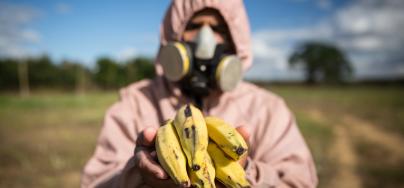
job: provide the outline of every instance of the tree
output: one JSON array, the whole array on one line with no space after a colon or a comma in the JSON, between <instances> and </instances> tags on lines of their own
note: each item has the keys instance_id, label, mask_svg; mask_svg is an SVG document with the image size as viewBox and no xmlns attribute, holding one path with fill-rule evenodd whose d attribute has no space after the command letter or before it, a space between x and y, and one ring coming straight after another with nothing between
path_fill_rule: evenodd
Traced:
<instances>
[{"instance_id":1,"label":"tree","mask_svg":"<svg viewBox=\"0 0 404 188\"><path fill-rule=\"evenodd\" d=\"M22 61L18 63L18 72L20 91L20 96L24 97L28 97L30 95L29 78L29 74L28 63L24 60L20 60Z\"/></svg>"},{"instance_id":2,"label":"tree","mask_svg":"<svg viewBox=\"0 0 404 188\"><path fill-rule=\"evenodd\" d=\"M127 79L129 82L129 83L140 80L146 78L153 78L155 75L155 69L151 59L144 57L139 57L137 58L132 60L127 63L126 69L127 75Z\"/></svg>"},{"instance_id":3,"label":"tree","mask_svg":"<svg viewBox=\"0 0 404 188\"><path fill-rule=\"evenodd\" d=\"M0 90L14 90L18 89L20 85L19 84L18 64L17 60L16 59L6 58L0 58Z\"/></svg>"},{"instance_id":4,"label":"tree","mask_svg":"<svg viewBox=\"0 0 404 188\"><path fill-rule=\"evenodd\" d=\"M353 71L350 61L346 57L344 53L334 45L325 43L317 42L307 42L297 48L297 49L289 58L289 63L292 67L298 64L303 64L306 74L306 83L312 84L317 82L336 83L340 83L344 82L352 75Z\"/></svg>"},{"instance_id":5,"label":"tree","mask_svg":"<svg viewBox=\"0 0 404 188\"><path fill-rule=\"evenodd\" d=\"M88 84L89 78L91 73L87 69L87 68L80 64L80 63L69 60L63 60L63 61L58 67L59 74L58 81L58 85L62 86L65 88L69 89L73 89L74 88L76 93L80 94L84 92Z\"/></svg>"},{"instance_id":6,"label":"tree","mask_svg":"<svg viewBox=\"0 0 404 188\"><path fill-rule=\"evenodd\" d=\"M96 71L94 76L97 84L105 89L109 89L117 87L116 86L116 81L119 74L118 73L119 65L113 60L107 57L102 57L97 60L97 64Z\"/></svg>"},{"instance_id":7,"label":"tree","mask_svg":"<svg viewBox=\"0 0 404 188\"><path fill-rule=\"evenodd\" d=\"M29 96L29 89L35 89L48 88L70 90L74 89L78 93L84 92L90 86L94 86L94 81L97 86L106 89L115 89L146 78L151 78L155 76L153 60L147 57L140 57L132 59L126 62L120 62L108 57L102 57L97 60L96 68L94 71L89 69L77 62L66 59L59 63L56 63L45 54L40 56L33 56L24 58L4 58L0 57L0 90L15 90L19 89L22 96Z\"/></svg>"}]
</instances>

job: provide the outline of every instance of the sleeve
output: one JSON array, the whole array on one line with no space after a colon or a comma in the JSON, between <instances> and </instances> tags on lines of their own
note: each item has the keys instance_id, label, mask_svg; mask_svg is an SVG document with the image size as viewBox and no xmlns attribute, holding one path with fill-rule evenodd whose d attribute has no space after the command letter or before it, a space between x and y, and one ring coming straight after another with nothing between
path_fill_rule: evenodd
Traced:
<instances>
[{"instance_id":1,"label":"sleeve","mask_svg":"<svg viewBox=\"0 0 404 188\"><path fill-rule=\"evenodd\" d=\"M252 150L251 154L247 160L246 170L246 174L253 187L305 187L309 188L317 186L317 176L313 160L309 150L297 126L295 119L282 99L278 99L266 109L259 111L260 118L250 140L254 144L251 148Z\"/></svg>"},{"instance_id":2,"label":"sleeve","mask_svg":"<svg viewBox=\"0 0 404 188\"><path fill-rule=\"evenodd\" d=\"M107 112L105 116L103 126L97 142L95 152L83 169L81 180L81 187L141 187L142 182L141 177L138 171L134 166L133 154L137 137L137 133L143 129L136 123L135 113L133 105L133 102L128 99L122 99L113 105Z\"/></svg>"}]
</instances>

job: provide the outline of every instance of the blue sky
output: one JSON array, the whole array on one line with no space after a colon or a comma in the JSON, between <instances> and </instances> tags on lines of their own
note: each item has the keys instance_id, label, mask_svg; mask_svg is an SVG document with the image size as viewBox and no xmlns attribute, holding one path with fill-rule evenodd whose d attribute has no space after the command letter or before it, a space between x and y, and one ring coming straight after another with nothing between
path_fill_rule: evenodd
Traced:
<instances>
[{"instance_id":1,"label":"blue sky","mask_svg":"<svg viewBox=\"0 0 404 188\"><path fill-rule=\"evenodd\" d=\"M392 77L404 75L403 57L395 49L403 49L404 35L399 33L404 27L403 7L403 3L393 0L382 1L376 4L371 1L294 0L274 1L264 0L246 0L245 4L250 21L252 31L253 51L255 56L254 67L247 73L247 77L255 79L269 79L273 80L302 79L302 73L299 68L291 69L287 66L287 57L299 42L310 40L321 40L335 43L347 52L356 69L356 78L379 77ZM41 1L29 0L20 0L8 1L0 0L0 56L15 56L34 55L46 53L57 61L68 59L79 61L89 66L93 65L96 58L105 55L120 59L141 55L154 56L158 48L159 26L170 0L159 0L89 1L45 0ZM393 23L385 25L387 21ZM397 34L396 38L390 37Z\"/></svg>"}]
</instances>

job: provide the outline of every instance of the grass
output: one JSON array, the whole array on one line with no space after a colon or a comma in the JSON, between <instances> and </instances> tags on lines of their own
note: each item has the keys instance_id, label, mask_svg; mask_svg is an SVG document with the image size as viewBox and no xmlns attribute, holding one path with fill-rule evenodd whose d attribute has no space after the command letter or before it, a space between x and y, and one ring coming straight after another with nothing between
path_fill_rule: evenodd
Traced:
<instances>
[{"instance_id":1,"label":"grass","mask_svg":"<svg viewBox=\"0 0 404 188\"><path fill-rule=\"evenodd\" d=\"M319 178L319 187L327 187L332 178L334 173L335 173L336 167L333 163L329 158L328 154L332 143L334 138L334 135L331 128L321 122L315 120L315 119L311 118L306 114L302 112L299 112L295 115L301 132L304 136L307 143L312 153L316 166Z\"/></svg>"},{"instance_id":2,"label":"grass","mask_svg":"<svg viewBox=\"0 0 404 188\"><path fill-rule=\"evenodd\" d=\"M404 159L398 158L394 154L382 147L375 147L376 143L371 142L362 140L357 140L356 147L359 155L362 160L360 160L359 167L357 170L363 180L364 187L373 188L383 187L387 188L404 187Z\"/></svg>"},{"instance_id":3,"label":"grass","mask_svg":"<svg viewBox=\"0 0 404 188\"><path fill-rule=\"evenodd\" d=\"M404 136L404 87L379 87L363 86L318 87L313 87L291 86L284 87L280 86L274 87L268 86L267 88L284 97L294 111L303 111L308 108L315 108L327 114L328 118L332 118L336 121L341 118L341 115L348 114L362 118L372 122L376 124L387 131L396 132Z\"/></svg>"},{"instance_id":4,"label":"grass","mask_svg":"<svg viewBox=\"0 0 404 188\"><path fill-rule=\"evenodd\" d=\"M93 93L82 96L67 94L35 95L29 98L22 99L12 96L0 96L0 156L2 160L0 162L1 169L0 174L0 187L79 187L80 170L93 151L104 113L108 106L116 100L116 95L111 93Z\"/></svg>"},{"instance_id":5,"label":"grass","mask_svg":"<svg viewBox=\"0 0 404 188\"><path fill-rule=\"evenodd\" d=\"M390 133L404 137L404 88L396 87L321 87L281 86L273 87L269 86L267 88L284 97L292 109L297 115L303 135L308 139L308 143L316 161L317 169L319 173L320 183L319 187L330 187L328 185L338 167L334 164L329 155L329 147L333 140L329 138L335 135L329 133L332 127L343 124L342 120L344 116L353 116L367 121L389 134ZM404 182L402 178L404 174L404 159L399 157L396 153L385 151L384 146L359 137L353 137L355 152L358 156L359 163L356 170L359 175L364 187L400 187L404 186ZM319 122L315 119L310 121L308 111L314 109L323 112L324 120ZM322 123L327 126L318 126ZM308 122L312 126L306 126Z\"/></svg>"},{"instance_id":6,"label":"grass","mask_svg":"<svg viewBox=\"0 0 404 188\"><path fill-rule=\"evenodd\" d=\"M0 94L0 187L79 187L81 169L93 152L97 136L101 127L103 116L106 110L117 98L117 92L96 92L83 95L77 95L66 93L47 92L36 94L28 98L21 98L7 94ZM348 87L320 87L271 86L266 87L284 97L291 109L295 113L300 129L306 140L313 154L320 179L320 187L327 187L338 168L329 157L329 150L335 138L332 126L340 121L341 117L347 114L368 120L388 132L397 132L404 136L404 89L396 87L362 87L358 88ZM394 163L388 161L377 165L377 161L385 160L383 155L375 155L374 152L383 147L367 141L356 139L355 148L361 160L359 174L367 182L366 187L370 185L383 185L382 182L389 181L392 188L396 185L401 185L402 170L404 166L400 159ZM326 114L325 121L321 121L309 115L308 109L315 109Z\"/></svg>"}]
</instances>

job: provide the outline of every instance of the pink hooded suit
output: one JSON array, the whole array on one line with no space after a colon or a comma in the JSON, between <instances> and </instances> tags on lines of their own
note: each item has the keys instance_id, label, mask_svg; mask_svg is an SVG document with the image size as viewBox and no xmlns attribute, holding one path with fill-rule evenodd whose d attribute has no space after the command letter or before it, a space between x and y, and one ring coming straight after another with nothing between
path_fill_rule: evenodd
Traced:
<instances>
[{"instance_id":1,"label":"pink hooded suit","mask_svg":"<svg viewBox=\"0 0 404 188\"><path fill-rule=\"evenodd\" d=\"M297 126L293 115L280 97L246 82L241 82L233 91L220 94L213 94L204 100L203 112L207 115L212 115L222 118L236 127L242 125L247 126L251 134L249 142L250 146L246 171L247 177L253 187L316 187L318 181L314 164L309 150ZM134 83L120 90L120 100L110 107L105 116L104 123L93 155L84 168L81 183L81 187L149 187L143 183L141 172L133 165L134 159L133 154L138 133L147 127L158 128L165 120L173 118L178 108L190 101L187 97L183 96L178 88L164 79L162 70L157 58L156 65L157 77L152 80L145 80ZM228 25L235 47L237 55L243 60L243 67L246 71L251 65L252 59L248 19L242 0L174 0L168 9L161 27L161 44L165 45L169 41L179 41L187 23L196 11L209 7L219 11Z\"/></svg>"}]
</instances>

